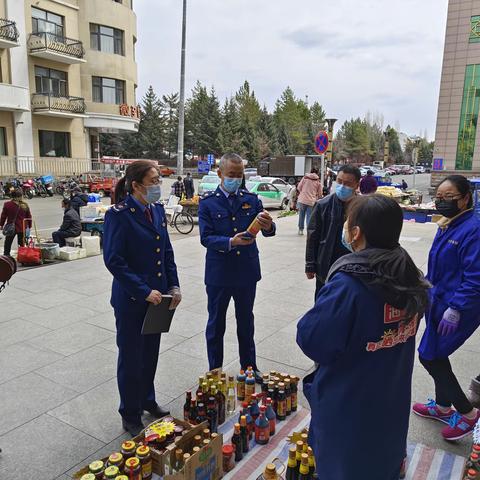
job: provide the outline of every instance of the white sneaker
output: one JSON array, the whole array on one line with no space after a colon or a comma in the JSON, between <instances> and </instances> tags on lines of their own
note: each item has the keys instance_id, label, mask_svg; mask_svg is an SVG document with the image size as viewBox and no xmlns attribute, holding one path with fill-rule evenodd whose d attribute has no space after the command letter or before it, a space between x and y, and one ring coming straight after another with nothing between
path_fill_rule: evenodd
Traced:
<instances>
[{"instance_id":1,"label":"white sneaker","mask_svg":"<svg viewBox=\"0 0 480 480\"><path fill-rule=\"evenodd\" d=\"M298 235L303 235L304 234L303 230L299 230L298 233Z\"/></svg>"}]
</instances>

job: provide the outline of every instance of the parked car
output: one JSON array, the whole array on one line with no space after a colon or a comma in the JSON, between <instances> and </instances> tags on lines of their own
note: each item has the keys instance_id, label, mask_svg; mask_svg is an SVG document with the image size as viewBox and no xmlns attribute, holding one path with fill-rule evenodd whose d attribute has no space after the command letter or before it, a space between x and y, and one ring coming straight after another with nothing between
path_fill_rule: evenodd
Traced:
<instances>
[{"instance_id":1,"label":"parked car","mask_svg":"<svg viewBox=\"0 0 480 480\"><path fill-rule=\"evenodd\" d=\"M221 181L219 176L217 175L205 175L201 180L198 187L198 195L202 195L207 192L216 190Z\"/></svg>"},{"instance_id":2,"label":"parked car","mask_svg":"<svg viewBox=\"0 0 480 480\"><path fill-rule=\"evenodd\" d=\"M158 168L161 176L164 177L168 177L174 174L175 174L175 170L173 168L163 165L159 165Z\"/></svg>"},{"instance_id":3,"label":"parked car","mask_svg":"<svg viewBox=\"0 0 480 480\"><path fill-rule=\"evenodd\" d=\"M278 208L287 209L288 205L288 198L287 194L281 191L273 184L262 181L256 181L254 182L250 181L246 183L246 187L250 192L255 193L259 196L265 208Z\"/></svg>"},{"instance_id":4,"label":"parked car","mask_svg":"<svg viewBox=\"0 0 480 480\"><path fill-rule=\"evenodd\" d=\"M250 178L258 175L258 171L257 168L245 168L244 173L246 181L248 181Z\"/></svg>"},{"instance_id":5,"label":"parked car","mask_svg":"<svg viewBox=\"0 0 480 480\"><path fill-rule=\"evenodd\" d=\"M426 173L426 168L422 166L417 166L416 169L416 173L421 174Z\"/></svg>"},{"instance_id":6,"label":"parked car","mask_svg":"<svg viewBox=\"0 0 480 480\"><path fill-rule=\"evenodd\" d=\"M261 177L260 180L261 181L272 184L276 187L281 191L288 195L294 187L281 178L271 177ZM253 177L252 179L249 180L253 180Z\"/></svg>"}]
</instances>

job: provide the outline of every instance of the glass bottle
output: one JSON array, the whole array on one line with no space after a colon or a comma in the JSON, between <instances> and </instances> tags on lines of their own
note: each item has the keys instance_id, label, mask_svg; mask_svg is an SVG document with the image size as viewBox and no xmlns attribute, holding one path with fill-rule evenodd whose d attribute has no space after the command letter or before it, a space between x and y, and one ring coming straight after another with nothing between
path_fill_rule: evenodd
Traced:
<instances>
[{"instance_id":1,"label":"glass bottle","mask_svg":"<svg viewBox=\"0 0 480 480\"><path fill-rule=\"evenodd\" d=\"M279 390L278 394L277 403L277 418L280 422L286 419L286 398L284 390Z\"/></svg>"},{"instance_id":2,"label":"glass bottle","mask_svg":"<svg viewBox=\"0 0 480 480\"><path fill-rule=\"evenodd\" d=\"M234 432L232 438L232 443L235 447L235 461L238 462L242 460L243 458L243 442L241 433L240 428L241 428L239 423L234 424Z\"/></svg>"},{"instance_id":3,"label":"glass bottle","mask_svg":"<svg viewBox=\"0 0 480 480\"><path fill-rule=\"evenodd\" d=\"M198 393L203 392L203 383L205 382L205 378L204 376L200 376L199 379L199 383L196 392L196 396L198 396Z\"/></svg>"},{"instance_id":4,"label":"glass bottle","mask_svg":"<svg viewBox=\"0 0 480 480\"><path fill-rule=\"evenodd\" d=\"M250 412L254 422L255 422L260 414L260 408L258 402L258 398L256 393L254 393L251 400L250 407Z\"/></svg>"},{"instance_id":5,"label":"glass bottle","mask_svg":"<svg viewBox=\"0 0 480 480\"><path fill-rule=\"evenodd\" d=\"M246 378L244 370L240 370L240 374L237 377L237 400L242 401L244 401L245 397L245 382Z\"/></svg>"},{"instance_id":6,"label":"glass bottle","mask_svg":"<svg viewBox=\"0 0 480 480\"><path fill-rule=\"evenodd\" d=\"M308 460L308 454L303 453L301 456L301 461L298 480L311 480L310 474L310 470Z\"/></svg>"},{"instance_id":7,"label":"glass bottle","mask_svg":"<svg viewBox=\"0 0 480 480\"><path fill-rule=\"evenodd\" d=\"M301 456L303 452L303 441L297 441L296 444L296 452L297 470L299 474L299 472L300 466L302 458Z\"/></svg>"},{"instance_id":8,"label":"glass bottle","mask_svg":"<svg viewBox=\"0 0 480 480\"><path fill-rule=\"evenodd\" d=\"M250 404L252 396L255 392L255 378L253 374L249 373L246 379L245 384L245 401Z\"/></svg>"},{"instance_id":9,"label":"glass bottle","mask_svg":"<svg viewBox=\"0 0 480 480\"><path fill-rule=\"evenodd\" d=\"M183 413L184 421L188 422L190 418L190 411L191 405L192 395L191 391L187 391L186 394L186 400L183 409Z\"/></svg>"},{"instance_id":10,"label":"glass bottle","mask_svg":"<svg viewBox=\"0 0 480 480\"><path fill-rule=\"evenodd\" d=\"M142 475L142 480L151 480L153 472L152 471L153 464L150 449L147 445L143 445L138 447L136 451L136 457L140 460Z\"/></svg>"},{"instance_id":11,"label":"glass bottle","mask_svg":"<svg viewBox=\"0 0 480 480\"><path fill-rule=\"evenodd\" d=\"M313 449L310 447L308 447L307 451L308 455L310 474L310 476L313 478L316 468L315 462L315 458L313 453Z\"/></svg>"},{"instance_id":12,"label":"glass bottle","mask_svg":"<svg viewBox=\"0 0 480 480\"><path fill-rule=\"evenodd\" d=\"M172 474L179 473L183 468L183 450L181 449L176 449L175 452L175 457L174 462L171 468L171 472Z\"/></svg>"},{"instance_id":13,"label":"glass bottle","mask_svg":"<svg viewBox=\"0 0 480 480\"><path fill-rule=\"evenodd\" d=\"M267 408L266 413L266 417L269 422L270 432L270 436L274 436L276 429L276 415L272 407L272 400L268 397L266 401Z\"/></svg>"},{"instance_id":14,"label":"glass bottle","mask_svg":"<svg viewBox=\"0 0 480 480\"><path fill-rule=\"evenodd\" d=\"M292 412L296 412L298 408L298 381L297 377L293 376L290 377L291 381L291 410Z\"/></svg>"},{"instance_id":15,"label":"glass bottle","mask_svg":"<svg viewBox=\"0 0 480 480\"><path fill-rule=\"evenodd\" d=\"M240 430L242 442L242 449L243 453L247 453L249 450L249 443L247 425L247 421L246 416L241 416L240 421Z\"/></svg>"},{"instance_id":16,"label":"glass bottle","mask_svg":"<svg viewBox=\"0 0 480 480\"><path fill-rule=\"evenodd\" d=\"M198 415L198 411L196 401L197 400L193 399L192 398L189 413L189 420L188 418L189 423L194 424L196 424Z\"/></svg>"},{"instance_id":17,"label":"glass bottle","mask_svg":"<svg viewBox=\"0 0 480 480\"><path fill-rule=\"evenodd\" d=\"M286 416L290 416L292 412L291 395L291 382L289 378L286 378L284 381L285 388L286 404Z\"/></svg>"},{"instance_id":18,"label":"glass bottle","mask_svg":"<svg viewBox=\"0 0 480 480\"><path fill-rule=\"evenodd\" d=\"M218 428L218 412L214 396L210 396L212 397L209 397L207 413L208 423L209 421L209 427L211 432L217 432Z\"/></svg>"},{"instance_id":19,"label":"glass bottle","mask_svg":"<svg viewBox=\"0 0 480 480\"><path fill-rule=\"evenodd\" d=\"M223 384L222 382L218 382L219 389L216 393L215 398L217 403L218 411L218 425L223 425L224 422L225 424L226 416L226 399L223 393Z\"/></svg>"},{"instance_id":20,"label":"glass bottle","mask_svg":"<svg viewBox=\"0 0 480 480\"><path fill-rule=\"evenodd\" d=\"M289 450L288 462L287 466L286 475L286 480L298 480L298 474L299 474L297 466L296 453L296 448L292 446Z\"/></svg>"},{"instance_id":21,"label":"glass bottle","mask_svg":"<svg viewBox=\"0 0 480 480\"><path fill-rule=\"evenodd\" d=\"M270 426L265 414L266 414L266 407L261 405L260 409L260 413L258 417L255 422L255 439L256 443L261 445L265 445L269 442L270 434Z\"/></svg>"},{"instance_id":22,"label":"glass bottle","mask_svg":"<svg viewBox=\"0 0 480 480\"><path fill-rule=\"evenodd\" d=\"M226 407L227 415L230 416L234 414L236 406L236 398L235 387L234 378L233 376L229 376L228 382L227 399L227 405Z\"/></svg>"}]
</instances>

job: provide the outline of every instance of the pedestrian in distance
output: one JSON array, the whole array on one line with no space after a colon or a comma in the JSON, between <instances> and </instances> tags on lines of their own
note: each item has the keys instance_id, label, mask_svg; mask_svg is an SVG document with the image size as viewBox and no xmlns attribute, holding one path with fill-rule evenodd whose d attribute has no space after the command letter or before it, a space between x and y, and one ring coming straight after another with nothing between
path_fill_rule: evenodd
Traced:
<instances>
[{"instance_id":1,"label":"pedestrian in distance","mask_svg":"<svg viewBox=\"0 0 480 480\"><path fill-rule=\"evenodd\" d=\"M362 178L360 182L359 188L362 195L366 195L375 193L377 191L378 187L378 183L374 176L374 172L368 169L367 174L367 175Z\"/></svg>"},{"instance_id":2,"label":"pedestrian in distance","mask_svg":"<svg viewBox=\"0 0 480 480\"><path fill-rule=\"evenodd\" d=\"M336 261L329 271L324 288L319 293L315 305L299 322L297 328L297 342L303 353L320 366L303 380L303 390L312 410L308 441L314 452L319 480L348 480L354 478L367 478L371 480L397 480L405 463L406 447L411 400L411 388L415 354L415 340L418 324L427 305L429 285L408 254L398 243L403 225L403 213L397 202L389 197L376 194L356 197L349 206L347 219L341 233L342 242L350 253ZM350 450L345 461L345 439L360 439L356 448Z\"/></svg>"},{"instance_id":3,"label":"pedestrian in distance","mask_svg":"<svg viewBox=\"0 0 480 480\"><path fill-rule=\"evenodd\" d=\"M189 171L183 181L184 185L186 199L192 199L195 193L194 185L194 181Z\"/></svg>"},{"instance_id":4,"label":"pedestrian in distance","mask_svg":"<svg viewBox=\"0 0 480 480\"><path fill-rule=\"evenodd\" d=\"M118 203L107 212L105 217L103 251L105 265L113 276L111 301L116 321L118 354L117 377L120 399L119 411L124 429L135 437L144 427L141 416L145 410L158 419L170 413L156 402L154 382L158 359L160 342L160 334L141 335L142 326L149 304L157 305L166 300L163 295L173 295L169 309L175 309L181 301L181 295L173 249L168 235L166 214L163 206L159 201L161 197L161 180L158 170L152 161L140 160L128 166L125 176L117 183L115 194Z\"/></svg>"},{"instance_id":5,"label":"pedestrian in distance","mask_svg":"<svg viewBox=\"0 0 480 480\"><path fill-rule=\"evenodd\" d=\"M306 248L306 260L305 271L308 279L316 279L315 299L325 282L329 269L337 259L349 253L348 249L341 243L341 236L346 213L346 206L355 197L361 177L360 171L356 166L344 165L339 170L336 181L335 192L323 198L316 203L308 226L308 234Z\"/></svg>"},{"instance_id":6,"label":"pedestrian in distance","mask_svg":"<svg viewBox=\"0 0 480 480\"><path fill-rule=\"evenodd\" d=\"M88 195L82 192L82 190L78 187L77 187L72 191L71 200L71 205L74 210L80 215L80 208L88 205Z\"/></svg>"},{"instance_id":7,"label":"pedestrian in distance","mask_svg":"<svg viewBox=\"0 0 480 480\"><path fill-rule=\"evenodd\" d=\"M177 197L181 200L185 195L185 187L181 176L178 176L177 179L172 186L172 194Z\"/></svg>"},{"instance_id":8,"label":"pedestrian in distance","mask_svg":"<svg viewBox=\"0 0 480 480\"><path fill-rule=\"evenodd\" d=\"M424 404L418 403L413 406L413 412L420 416L446 423L441 433L445 440L453 441L470 434L480 416L479 410L475 409L463 391L452 369L449 357L457 351L477 329L480 323L480 222L472 208L473 202L468 178L460 175L451 175L441 182L436 192L435 205L438 212L443 216L438 223L439 228L429 254L427 278L432 285L429 308L426 313L426 328L419 347L420 361L433 379L435 386L435 399Z\"/></svg>"},{"instance_id":9,"label":"pedestrian in distance","mask_svg":"<svg viewBox=\"0 0 480 480\"><path fill-rule=\"evenodd\" d=\"M12 192L12 199L4 203L0 219L0 229L3 229L3 233L5 237L4 246L4 256L10 256L11 252L11 247L16 236L17 238L18 246L24 246L26 240L30 235L30 229L32 225L32 216L29 206L24 200L22 190L19 188Z\"/></svg>"},{"instance_id":10,"label":"pedestrian in distance","mask_svg":"<svg viewBox=\"0 0 480 480\"><path fill-rule=\"evenodd\" d=\"M58 244L60 247L64 247L66 244L66 238L75 237L80 236L82 231L81 224L81 220L79 215L76 210L72 207L71 200L63 199L61 204L64 211L63 220L59 230L53 232L52 235L53 242Z\"/></svg>"},{"instance_id":11,"label":"pedestrian in distance","mask_svg":"<svg viewBox=\"0 0 480 480\"><path fill-rule=\"evenodd\" d=\"M405 191L406 190L408 189L408 185L406 181L404 180L406 179L402 179L401 188L401 189Z\"/></svg>"},{"instance_id":12,"label":"pedestrian in distance","mask_svg":"<svg viewBox=\"0 0 480 480\"><path fill-rule=\"evenodd\" d=\"M255 238L247 234L246 230L256 217L264 237L275 236L276 228L271 217L264 209L261 201L256 194L240 188L244 172L244 162L238 154L230 153L222 156L218 171L221 183L214 192L208 192L202 198L199 205L199 226L201 243L206 249L205 281L208 300L208 321L206 329L207 350L210 370L222 367L224 356L223 340L226 327L226 315L230 300L234 299L241 368L245 369L250 366L254 369L257 382L262 380L256 361L256 352L254 338L254 317L253 312L257 283L261 278L259 254Z\"/></svg>"},{"instance_id":13,"label":"pedestrian in distance","mask_svg":"<svg viewBox=\"0 0 480 480\"><path fill-rule=\"evenodd\" d=\"M311 172L305 175L299 183L297 187L297 208L299 213L298 230L298 235L304 235L305 219L308 228L311 213L315 204L322 196L323 191L320 179L318 175L318 171L314 168L312 168Z\"/></svg>"}]
</instances>

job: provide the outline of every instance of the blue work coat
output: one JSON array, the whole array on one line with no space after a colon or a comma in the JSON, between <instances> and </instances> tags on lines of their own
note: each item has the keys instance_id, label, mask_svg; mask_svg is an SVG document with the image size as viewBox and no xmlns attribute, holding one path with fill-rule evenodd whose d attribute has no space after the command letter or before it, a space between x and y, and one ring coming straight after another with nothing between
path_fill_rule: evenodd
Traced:
<instances>
[{"instance_id":1,"label":"blue work coat","mask_svg":"<svg viewBox=\"0 0 480 480\"><path fill-rule=\"evenodd\" d=\"M139 310L146 310L148 304L145 300L153 289L165 294L173 287L179 285L173 250L167 230L167 221L163 205L158 203L151 205L153 224L148 221L139 206L129 195L125 201L112 207L106 214L105 219L103 245L104 262L108 270L112 273L113 277L111 304L119 313L137 312L142 315Z\"/></svg>"},{"instance_id":2,"label":"blue work coat","mask_svg":"<svg viewBox=\"0 0 480 480\"><path fill-rule=\"evenodd\" d=\"M390 306L357 278L343 272L337 272L321 290L314 306L297 324L297 343L308 357L319 364L318 369L304 379L304 393L311 407L310 443L315 455L319 480L349 480L354 478L373 480L398 480L401 464L405 456L410 411L411 385L415 351L415 339L418 323L418 316L407 320L402 312Z\"/></svg>"},{"instance_id":3,"label":"blue work coat","mask_svg":"<svg viewBox=\"0 0 480 480\"><path fill-rule=\"evenodd\" d=\"M426 314L426 328L419 347L420 358L430 360L446 358L454 352L473 334L480 324L480 222L473 211L467 211L452 221L445 230L439 229L433 243L429 256L427 278L433 286L430 292L430 304ZM454 333L443 337L437 333L438 326L445 312L449 307L460 312L460 322L458 330Z\"/></svg>"},{"instance_id":4,"label":"blue work coat","mask_svg":"<svg viewBox=\"0 0 480 480\"><path fill-rule=\"evenodd\" d=\"M248 246L242 246L230 248L230 239L238 233L246 231L249 226L258 214L264 210L262 203L257 195L246 190L239 190L235 196L232 205L219 186L216 191L206 193L200 201L199 210L199 226L202 245L207 249L206 255L205 284L209 286L226 287L244 287L259 281L261 277L259 254L256 242ZM275 223L271 225L273 229L269 232L262 232L265 237L274 236L276 231Z\"/></svg>"}]
</instances>

